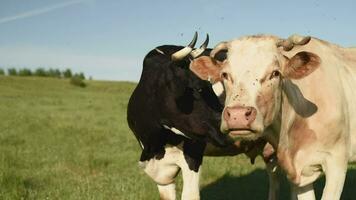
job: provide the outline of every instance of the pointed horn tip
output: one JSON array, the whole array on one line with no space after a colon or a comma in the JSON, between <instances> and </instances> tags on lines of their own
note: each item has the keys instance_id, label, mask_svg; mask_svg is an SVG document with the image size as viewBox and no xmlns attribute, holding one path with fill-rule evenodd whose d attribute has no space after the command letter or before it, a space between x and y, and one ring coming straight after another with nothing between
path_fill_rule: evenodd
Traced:
<instances>
[{"instance_id":1,"label":"pointed horn tip","mask_svg":"<svg viewBox=\"0 0 356 200\"><path fill-rule=\"evenodd\" d=\"M205 48L203 49L207 48L209 41L209 33L208 35L207 33L206 38L204 42L200 47L201 48Z\"/></svg>"},{"instance_id":2,"label":"pointed horn tip","mask_svg":"<svg viewBox=\"0 0 356 200\"><path fill-rule=\"evenodd\" d=\"M310 39L311 41L311 36L305 36L301 42L301 45L305 45L305 44L309 43Z\"/></svg>"},{"instance_id":3,"label":"pointed horn tip","mask_svg":"<svg viewBox=\"0 0 356 200\"><path fill-rule=\"evenodd\" d=\"M191 42L190 42L188 46L192 48L194 48L195 45L197 41L198 35L197 31L196 30L193 38Z\"/></svg>"},{"instance_id":4,"label":"pointed horn tip","mask_svg":"<svg viewBox=\"0 0 356 200\"><path fill-rule=\"evenodd\" d=\"M193 38L191 42L187 46L171 55L171 59L174 61L180 60L187 56L187 55L191 53L197 41L198 34L196 30Z\"/></svg>"}]
</instances>

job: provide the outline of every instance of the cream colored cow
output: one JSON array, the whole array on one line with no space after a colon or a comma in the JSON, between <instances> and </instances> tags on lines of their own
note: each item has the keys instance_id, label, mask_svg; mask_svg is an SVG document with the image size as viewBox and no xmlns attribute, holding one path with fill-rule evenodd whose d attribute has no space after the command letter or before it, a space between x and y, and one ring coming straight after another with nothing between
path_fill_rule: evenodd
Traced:
<instances>
[{"instance_id":1,"label":"cream colored cow","mask_svg":"<svg viewBox=\"0 0 356 200\"><path fill-rule=\"evenodd\" d=\"M347 167L347 163L356 159L356 48L345 48L314 38L293 35L285 41L274 36L258 35L245 37L221 43L215 47L210 56L201 57L193 61L190 67L199 77L216 81L222 79L226 92L225 108L222 117L221 130L236 139L251 140L264 136L273 146L277 152L278 164L286 173L289 179L294 185L293 198L302 199L315 199L312 183L324 172L326 177L326 182L322 196L322 200L335 200L340 198L344 184ZM221 50L227 50L227 58L223 63L213 59L214 55Z\"/></svg>"}]
</instances>

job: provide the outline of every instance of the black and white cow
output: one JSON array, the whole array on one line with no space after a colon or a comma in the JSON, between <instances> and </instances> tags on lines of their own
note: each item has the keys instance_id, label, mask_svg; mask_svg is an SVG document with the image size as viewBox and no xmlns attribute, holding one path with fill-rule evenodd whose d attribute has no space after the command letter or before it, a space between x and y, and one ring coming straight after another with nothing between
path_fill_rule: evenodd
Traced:
<instances>
[{"instance_id":1,"label":"black and white cow","mask_svg":"<svg viewBox=\"0 0 356 200\"><path fill-rule=\"evenodd\" d=\"M193 49L197 39L197 33L192 41L187 47L168 45L160 46L149 52L144 59L141 78L128 103L127 118L129 126L135 135L142 148L142 153L140 159L140 165L148 176L154 180L157 184L161 199L175 199L176 195L174 180L180 170L182 170L183 184L182 199L199 199L199 173L203 155L222 156L250 152L252 157L256 156L255 150L263 149L265 142L261 141L254 143L231 143L220 131L220 117L223 108L210 83L199 78L189 69L191 60L200 55L209 55L211 49L207 49L208 38L200 48ZM217 55L217 59L224 59L224 54Z\"/></svg>"}]
</instances>

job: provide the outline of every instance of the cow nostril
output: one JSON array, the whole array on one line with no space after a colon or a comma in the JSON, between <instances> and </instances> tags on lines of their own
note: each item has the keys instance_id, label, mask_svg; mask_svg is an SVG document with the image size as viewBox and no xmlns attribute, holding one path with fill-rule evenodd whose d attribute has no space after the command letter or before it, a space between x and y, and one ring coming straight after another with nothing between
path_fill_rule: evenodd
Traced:
<instances>
[{"instance_id":1,"label":"cow nostril","mask_svg":"<svg viewBox=\"0 0 356 200\"><path fill-rule=\"evenodd\" d=\"M245 114L246 117L250 116L252 112L251 108L250 110L249 108L248 110Z\"/></svg>"},{"instance_id":2,"label":"cow nostril","mask_svg":"<svg viewBox=\"0 0 356 200\"><path fill-rule=\"evenodd\" d=\"M224 112L224 116L225 120L229 120L231 118L231 114L229 108L227 108Z\"/></svg>"}]
</instances>

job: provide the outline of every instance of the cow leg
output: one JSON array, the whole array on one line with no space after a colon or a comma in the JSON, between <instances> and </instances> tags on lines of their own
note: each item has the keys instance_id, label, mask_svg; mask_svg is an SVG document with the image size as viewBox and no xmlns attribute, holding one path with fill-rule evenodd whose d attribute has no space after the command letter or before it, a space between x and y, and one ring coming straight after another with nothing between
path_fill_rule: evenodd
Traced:
<instances>
[{"instance_id":1,"label":"cow leg","mask_svg":"<svg viewBox=\"0 0 356 200\"><path fill-rule=\"evenodd\" d=\"M166 147L165 152L163 157L159 159L155 157L147 161L140 162L140 166L144 169L145 173L157 183L158 188L161 200L175 200L176 196L175 185L174 180L178 173L180 168L176 163L178 158L182 151L176 147Z\"/></svg>"},{"instance_id":2,"label":"cow leg","mask_svg":"<svg viewBox=\"0 0 356 200\"><path fill-rule=\"evenodd\" d=\"M189 169L187 165L182 167L183 184L182 195L182 200L199 200L200 198L199 182L200 174L200 167L198 171L198 172Z\"/></svg>"},{"instance_id":3,"label":"cow leg","mask_svg":"<svg viewBox=\"0 0 356 200\"><path fill-rule=\"evenodd\" d=\"M178 164L182 171L183 181L182 200L200 200L199 182L201 165L204 151L206 144L196 141L186 140L183 145L183 150L181 158Z\"/></svg>"},{"instance_id":4,"label":"cow leg","mask_svg":"<svg viewBox=\"0 0 356 200\"><path fill-rule=\"evenodd\" d=\"M163 185L157 184L158 189L159 191L160 199L163 200L174 200L176 199L176 195L175 184L173 181L173 183L165 185Z\"/></svg>"},{"instance_id":5,"label":"cow leg","mask_svg":"<svg viewBox=\"0 0 356 200\"><path fill-rule=\"evenodd\" d=\"M266 163L266 169L269 179L269 189L268 200L276 200L278 199L280 183L278 177L278 171L279 169L275 162L271 161L273 162L270 162Z\"/></svg>"},{"instance_id":6,"label":"cow leg","mask_svg":"<svg viewBox=\"0 0 356 200\"><path fill-rule=\"evenodd\" d=\"M336 159L332 158L327 159L326 164L323 168L325 175L326 181L325 186L323 191L322 200L335 200L340 199L343 188L347 170L347 163L346 158L342 160L339 159L343 157L341 156L334 156L335 158Z\"/></svg>"},{"instance_id":7,"label":"cow leg","mask_svg":"<svg viewBox=\"0 0 356 200\"><path fill-rule=\"evenodd\" d=\"M305 186L301 187L300 187L293 185L292 186L292 195L291 199L294 200L315 200L315 195L313 185L312 183Z\"/></svg>"}]
</instances>

